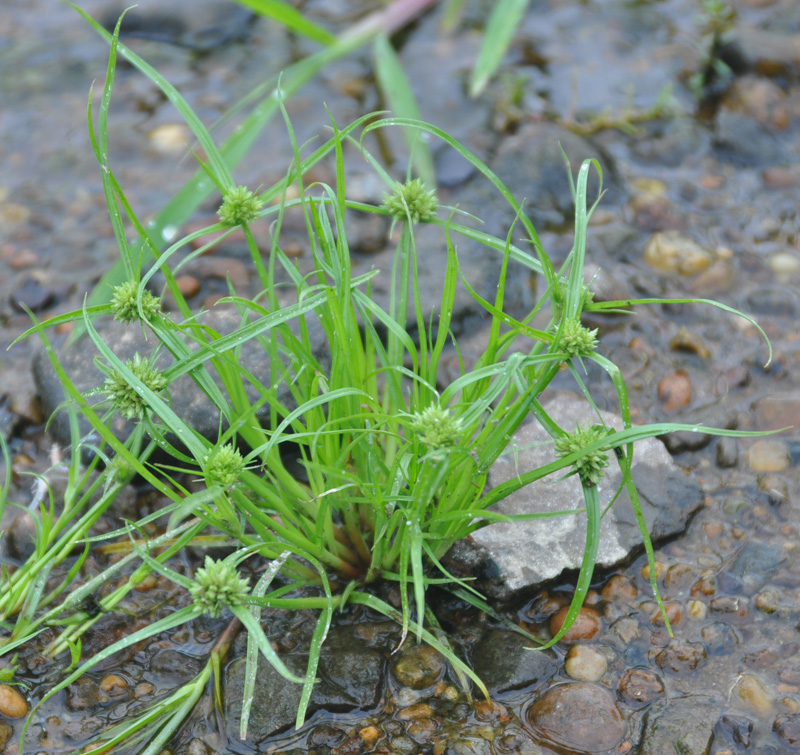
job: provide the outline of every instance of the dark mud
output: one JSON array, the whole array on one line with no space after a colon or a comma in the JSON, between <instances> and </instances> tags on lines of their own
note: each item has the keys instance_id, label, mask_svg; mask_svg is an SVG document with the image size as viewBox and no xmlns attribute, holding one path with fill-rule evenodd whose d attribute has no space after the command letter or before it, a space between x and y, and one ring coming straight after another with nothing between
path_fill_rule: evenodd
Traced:
<instances>
[{"instance_id":1,"label":"dark mud","mask_svg":"<svg viewBox=\"0 0 800 755\"><path fill-rule=\"evenodd\" d=\"M475 102L464 94L486 8L469 2L457 31L443 35L434 11L403 35L401 55L418 93L423 117L452 132L492 165L533 214L546 249L558 263L571 249L569 191L553 145L561 140L574 163L593 155L604 161L607 194L594 219L588 243L598 297L656 296L713 298L755 314L776 348L769 368L765 344L750 323L710 307L682 304L641 308L635 316L599 320L602 350L625 370L637 419L682 419L745 429L800 428L800 295L800 169L800 7L792 0L737 0L724 35L716 41L694 0L651 2L534 0L496 82ZM336 669L328 671L329 692L303 731L275 734L263 720L246 745L237 741L234 708L221 720L202 702L167 753L279 752L467 754L599 752L783 753L800 750L800 557L797 550L800 497L800 436L796 429L766 440L714 440L697 433L666 438L667 448L702 486L706 504L682 534L657 549L659 580L676 636L670 639L652 598L642 558L597 582L578 637L539 657L459 604L443 598L438 609L456 644L491 681L494 703L470 702L450 670L411 643L397 656L397 631L361 614L341 618L340 647L368 649L369 662L353 661L373 686L354 688ZM49 468L51 445L30 371L34 342L4 349L30 322L19 301L43 318L74 309L117 256L85 127L89 82L103 80L107 48L68 7L46 0L6 3L0 51L0 428L12 447L12 501L29 502L30 472ZM153 21L159 4L141 3L146 22L128 41L174 83L206 122L214 122L245 92L308 48L266 23L237 17L222 44L207 43L218 5L171 3L171 21ZM111 723L168 692L199 667L225 623L208 621L171 632L106 663L47 707L32 725L26 752L71 752ZM156 89L130 68L119 67L110 141L114 169L142 218L149 219L194 170L185 150L187 131ZM300 141L321 132L327 102L340 124L382 105L371 80L369 55L363 52L328 69L288 106ZM154 577L128 601L125 613L104 616L83 644L87 654L186 603L188 596ZM198 310L225 293L228 273L242 294L254 294L243 248L232 243L187 271ZM491 202L461 160L436 150L442 199L483 216L501 234L509 216ZM291 155L281 124L273 123L236 176L242 184L265 184L282 177ZM569 595L568 580L507 609L507 618L546 638ZM21 652L19 676L31 700L39 699L69 661L43 662L38 646ZM300 653L311 629L302 618L274 616L271 637L282 654ZM340 29L361 12L355 3L306 3L319 21ZM21 721L0 716L0 752L16 754ZM381 191L354 165L354 198L378 200ZM479 322L468 322L462 347L468 358L482 338ZM381 257L380 233L368 228L360 255ZM398 174L405 172L400 139L384 144ZM6 559L28 543L20 520L18 534L6 538ZM81 5L101 19L119 10L100 0ZM612 387L592 373L590 380L613 410ZM236 656L244 649L235 645L226 674L235 688ZM144 499L128 515L156 508L159 501ZM216 210L210 202L192 222L204 223ZM710 67L710 50L725 64Z\"/></svg>"}]
</instances>

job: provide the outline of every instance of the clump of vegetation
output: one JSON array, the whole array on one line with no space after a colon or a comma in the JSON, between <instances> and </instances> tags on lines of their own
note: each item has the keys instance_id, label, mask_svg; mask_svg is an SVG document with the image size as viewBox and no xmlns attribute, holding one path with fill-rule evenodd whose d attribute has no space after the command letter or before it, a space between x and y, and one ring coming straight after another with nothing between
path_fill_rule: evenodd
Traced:
<instances>
[{"instance_id":1,"label":"clump of vegetation","mask_svg":"<svg viewBox=\"0 0 800 755\"><path fill-rule=\"evenodd\" d=\"M633 427L625 382L619 369L598 351L597 333L580 324L584 311L613 311L638 304L636 300L596 303L583 278L587 225L597 203L587 201L587 183L597 161L585 160L573 181L576 241L564 265L556 270L520 204L488 167L444 131L418 120L366 117L334 132L330 140L307 155L293 140L294 162L286 178L258 194L235 184L221 152L179 93L129 50L124 55L168 93L197 135L206 156L203 169L221 191L220 221L179 239L162 251L136 215L114 175L107 149L108 113L118 49L119 25L110 39L110 62L97 126L90 108L89 123L127 283L111 300L34 325L66 390L73 442L69 486L63 501L43 503L38 514L36 551L15 573L0 576L0 617L8 631L0 640L0 655L12 652L49 627L63 627L43 652L51 658L71 651L74 665L35 706L27 721L34 720L43 703L114 653L206 614L232 618L201 673L153 708L144 707L97 737L102 752L125 742L140 742L144 753L157 753L206 689L240 626L248 633L247 679L254 679L259 657L303 690L296 724L303 722L333 610L362 605L387 616L441 652L485 694L483 683L443 640L425 595L430 584L449 585L477 606L485 605L468 583L453 579L440 564L451 545L480 527L502 519L490 506L525 485L554 473L577 474L582 484L587 521L586 554L566 621L550 645L568 631L589 589L599 540L600 506L598 484L611 457L617 461L639 521L654 576L653 555L631 473L634 441L686 427L674 423ZM362 145L370 132L399 126L436 137L470 161L510 204L529 240L525 249L458 223L458 210L440 206L434 191L417 178L399 184ZM263 291L253 300L232 293L225 301L240 311L241 328L226 337L199 325L175 282L174 259L197 238L213 238L194 255L212 247L241 226ZM188 604L80 662L80 639L103 612L115 611L128 593L155 571L186 591ZM585 396L591 395L582 378L581 360L593 361L612 377L624 428L616 431L599 422L586 428L562 428L538 400L559 371L568 370ZM355 209L401 220L388 307L371 295L371 282L380 271L355 276L348 248L348 217ZM90 540L122 554L101 573L70 589L89 552L87 534L134 474L142 477L170 502L161 512ZM453 339L451 320L458 286L463 285L485 311L491 335L477 366L440 387L440 362ZM290 672L273 649L257 617L266 606L318 612L304 678ZM48 340L48 328L71 320L80 325L97 349L109 378L90 395L82 395L69 380ZM551 434L556 460L486 491L487 475L518 427L531 416ZM122 363L94 326L103 315L137 322L174 361L162 372L142 356ZM266 263L249 227L262 221L277 226L292 208L303 212L315 272L303 277L276 237ZM448 255L442 288L437 302L422 301L415 231L418 222L436 226ZM221 420L219 438L206 439L172 409L169 390L185 375L210 399ZM356 146L387 184L387 200L377 207L348 200L343 154L344 145ZM495 300L483 299L463 276L454 239L480 241L498 260ZM541 300L518 319L504 305L511 261L543 279ZM190 547L227 546L231 552L223 561L207 558L191 579L171 566L170 558ZM270 361L272 378L264 384L239 363L236 351L248 340L258 340ZM178 308L176 319L164 317L146 285L160 271ZM333 160L336 185L306 185L307 174L323 159ZM398 583L401 610L383 601L370 586L381 579ZM247 558L260 559L266 570L255 585L242 576L240 565ZM136 423L129 437L120 440L109 427L115 411ZM331 363L316 358L310 334L313 325L322 328ZM148 540L140 533L157 515L169 515L168 531ZM276 292L279 273L293 283L293 303L281 304ZM303 471L302 480L287 466L280 450L291 443ZM90 423L95 439L80 437L78 413ZM530 324L549 305L551 318L542 330ZM173 458L169 464L150 462L155 448ZM291 139L291 126L277 91L274 95ZM140 237L130 245L123 216ZM520 335L529 339L525 351L511 350ZM84 449L94 451L87 469L79 464ZM262 397L254 405L246 398L249 385ZM117 585L97 600L94 596L105 583ZM259 408L269 405L269 419L260 419ZM184 474L196 481L190 493ZM63 574L55 587L46 580ZM270 584L281 573L281 587Z\"/></svg>"}]
</instances>

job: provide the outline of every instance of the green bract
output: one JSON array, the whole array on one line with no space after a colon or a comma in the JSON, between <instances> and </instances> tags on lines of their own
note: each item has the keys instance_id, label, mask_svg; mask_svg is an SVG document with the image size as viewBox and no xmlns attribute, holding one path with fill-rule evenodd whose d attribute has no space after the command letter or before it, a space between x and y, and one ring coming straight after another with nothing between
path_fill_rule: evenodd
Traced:
<instances>
[{"instance_id":1,"label":"green bract","mask_svg":"<svg viewBox=\"0 0 800 755\"><path fill-rule=\"evenodd\" d=\"M208 484L219 484L227 488L237 481L244 466L244 460L240 453L231 444L226 444L206 456L205 475Z\"/></svg>"},{"instance_id":2,"label":"green bract","mask_svg":"<svg viewBox=\"0 0 800 755\"><path fill-rule=\"evenodd\" d=\"M196 570L194 583L189 589L196 605L202 608L204 612L213 618L219 616L225 607L242 605L248 595L249 585L247 580L240 577L236 569L232 565L221 560L214 560L210 557L206 556L204 567Z\"/></svg>"},{"instance_id":3,"label":"green bract","mask_svg":"<svg viewBox=\"0 0 800 755\"><path fill-rule=\"evenodd\" d=\"M559 345L560 350L567 353L570 357L577 356L585 356L591 353L595 350L597 343L597 337L598 329L591 330L583 326L579 320L574 318L570 318L564 322Z\"/></svg>"},{"instance_id":4,"label":"green bract","mask_svg":"<svg viewBox=\"0 0 800 755\"><path fill-rule=\"evenodd\" d=\"M134 322L140 319L140 313L137 306L138 282L134 280L130 280L113 288L113 294L111 302L111 309L114 319L124 322ZM146 289L142 292L141 305L141 311L144 320L151 320L159 314L161 309L161 300Z\"/></svg>"},{"instance_id":5,"label":"green bract","mask_svg":"<svg viewBox=\"0 0 800 755\"><path fill-rule=\"evenodd\" d=\"M555 441L555 449L562 458L583 450L585 448L608 435L608 430L601 425L589 425L585 426L577 426L573 433L562 436ZM573 463L573 470L584 483L595 485L604 477L604 469L608 464L608 452L599 449L590 452Z\"/></svg>"},{"instance_id":6,"label":"green bract","mask_svg":"<svg viewBox=\"0 0 800 755\"><path fill-rule=\"evenodd\" d=\"M409 220L413 223L429 220L434 217L438 206L438 201L434 190L427 190L424 183L419 177L404 183L396 183L392 195L384 194L383 206L398 220Z\"/></svg>"},{"instance_id":7,"label":"green bract","mask_svg":"<svg viewBox=\"0 0 800 755\"><path fill-rule=\"evenodd\" d=\"M224 197L218 212L219 222L229 226L241 225L253 221L264 206L263 201L245 186L237 186L229 191Z\"/></svg>"},{"instance_id":8,"label":"green bract","mask_svg":"<svg viewBox=\"0 0 800 755\"><path fill-rule=\"evenodd\" d=\"M103 391L107 396L115 410L126 419L141 419L144 415L147 405L144 399L134 387L130 385L125 377L119 372L115 370L106 379L103 386ZM137 352L132 360L126 360L126 365L137 379L154 392L161 391L168 386L168 381L161 371L151 365L149 361L140 357Z\"/></svg>"},{"instance_id":9,"label":"green bract","mask_svg":"<svg viewBox=\"0 0 800 755\"><path fill-rule=\"evenodd\" d=\"M456 445L461 439L463 432L463 424L461 420L452 416L448 409L432 404L421 412L413 414L412 428L424 445L433 450Z\"/></svg>"}]
</instances>

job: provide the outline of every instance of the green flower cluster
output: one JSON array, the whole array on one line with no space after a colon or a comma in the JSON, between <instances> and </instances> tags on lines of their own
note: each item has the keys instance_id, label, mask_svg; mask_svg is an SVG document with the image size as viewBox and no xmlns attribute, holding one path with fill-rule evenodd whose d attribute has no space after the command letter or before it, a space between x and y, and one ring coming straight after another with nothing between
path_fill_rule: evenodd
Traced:
<instances>
[{"instance_id":1,"label":"green flower cluster","mask_svg":"<svg viewBox=\"0 0 800 755\"><path fill-rule=\"evenodd\" d=\"M555 441L556 452L563 458L571 454L582 450L599 440L607 436L608 430L600 425L588 425L586 426L577 426L574 433L565 435ZM591 452L575 461L573 465L573 471L578 474L582 481L593 485L598 483L604 475L604 469L608 464L608 452L599 449Z\"/></svg>"},{"instance_id":2,"label":"green flower cluster","mask_svg":"<svg viewBox=\"0 0 800 755\"><path fill-rule=\"evenodd\" d=\"M104 381L103 391L107 396L115 410L126 419L141 419L144 415L147 405L143 397L130 385L122 374L114 370L111 375ZM161 371L151 365L147 359L142 359L137 352L132 360L127 360L126 365L138 380L155 393L161 391L167 387L168 381Z\"/></svg>"},{"instance_id":3,"label":"green flower cluster","mask_svg":"<svg viewBox=\"0 0 800 755\"><path fill-rule=\"evenodd\" d=\"M558 346L558 349L566 353L571 357L588 355L596 349L598 328L591 330L583 326L578 318L565 320Z\"/></svg>"},{"instance_id":4,"label":"green flower cluster","mask_svg":"<svg viewBox=\"0 0 800 755\"><path fill-rule=\"evenodd\" d=\"M566 301L568 293L567 281L560 278L551 293L551 304L553 312L553 316L557 319L561 317ZM580 294L579 313L587 310L593 302L594 292L585 284L581 284Z\"/></svg>"},{"instance_id":5,"label":"green flower cluster","mask_svg":"<svg viewBox=\"0 0 800 755\"><path fill-rule=\"evenodd\" d=\"M210 617L215 618L219 616L225 606L237 606L243 604L248 594L249 585L247 580L240 577L236 569L228 563L222 560L214 560L206 556L204 567L197 570L195 574L195 582L189 589L196 605L200 606Z\"/></svg>"},{"instance_id":6,"label":"green flower cluster","mask_svg":"<svg viewBox=\"0 0 800 755\"><path fill-rule=\"evenodd\" d=\"M237 186L229 191L224 197L218 212L219 222L229 226L241 225L253 221L264 206L263 201L245 186Z\"/></svg>"},{"instance_id":7,"label":"green flower cluster","mask_svg":"<svg viewBox=\"0 0 800 755\"><path fill-rule=\"evenodd\" d=\"M429 220L433 218L438 207L438 200L433 190L427 190L423 181L418 178L403 183L396 183L392 195L384 194L383 205L396 219L403 221L410 219L412 223Z\"/></svg>"},{"instance_id":8,"label":"green flower cluster","mask_svg":"<svg viewBox=\"0 0 800 755\"><path fill-rule=\"evenodd\" d=\"M229 444L225 444L215 451L205 457L205 475L208 485L218 484L227 488L235 483L245 465L244 460L239 451Z\"/></svg>"},{"instance_id":9,"label":"green flower cluster","mask_svg":"<svg viewBox=\"0 0 800 755\"><path fill-rule=\"evenodd\" d=\"M133 279L114 287L111 302L111 311L115 319L127 323L134 322L140 320L140 314L137 304L137 298L139 283ZM141 307L143 319L148 321L154 319L161 312L161 300L146 289L142 292Z\"/></svg>"},{"instance_id":10,"label":"green flower cluster","mask_svg":"<svg viewBox=\"0 0 800 755\"><path fill-rule=\"evenodd\" d=\"M419 436L422 443L432 450L436 450L456 445L461 439L463 427L462 419L452 417L447 409L432 404L420 413L412 415L412 428Z\"/></svg>"}]
</instances>

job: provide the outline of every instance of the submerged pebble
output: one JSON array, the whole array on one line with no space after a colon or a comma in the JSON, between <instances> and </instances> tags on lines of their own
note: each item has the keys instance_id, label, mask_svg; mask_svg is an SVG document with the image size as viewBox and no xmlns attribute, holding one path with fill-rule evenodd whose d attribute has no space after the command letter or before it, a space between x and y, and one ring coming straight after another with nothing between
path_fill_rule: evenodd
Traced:
<instances>
[{"instance_id":1,"label":"submerged pebble","mask_svg":"<svg viewBox=\"0 0 800 755\"><path fill-rule=\"evenodd\" d=\"M568 676L577 680L589 682L599 681L606 672L608 663L604 654L595 648L584 645L575 645L569 650L565 663L565 670Z\"/></svg>"},{"instance_id":2,"label":"submerged pebble","mask_svg":"<svg viewBox=\"0 0 800 755\"><path fill-rule=\"evenodd\" d=\"M10 719L15 719L24 717L28 712L29 707L27 702L17 689L7 684L0 684L0 715Z\"/></svg>"},{"instance_id":3,"label":"submerged pebble","mask_svg":"<svg viewBox=\"0 0 800 755\"><path fill-rule=\"evenodd\" d=\"M626 723L609 692L604 687L584 682L555 685L537 699L527 712L527 719L534 731L544 739L565 747L580 751L601 752L619 746L625 735Z\"/></svg>"}]
</instances>

